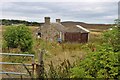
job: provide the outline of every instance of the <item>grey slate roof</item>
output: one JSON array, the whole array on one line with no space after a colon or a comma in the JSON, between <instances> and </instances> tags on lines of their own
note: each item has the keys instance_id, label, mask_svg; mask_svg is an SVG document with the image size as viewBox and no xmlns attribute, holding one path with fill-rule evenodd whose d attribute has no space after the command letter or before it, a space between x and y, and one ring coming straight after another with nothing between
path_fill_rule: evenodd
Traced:
<instances>
[{"instance_id":1,"label":"grey slate roof","mask_svg":"<svg viewBox=\"0 0 120 80\"><path fill-rule=\"evenodd\" d=\"M51 26L52 27L53 27L59 31L64 32L77 32L84 33L88 33L88 31L87 31L82 28L76 27L78 26L74 24L72 25L65 25L63 26L62 24L58 23L52 23L49 25L43 24L42 27L43 25L44 29L46 29Z\"/></svg>"},{"instance_id":2,"label":"grey slate roof","mask_svg":"<svg viewBox=\"0 0 120 80\"><path fill-rule=\"evenodd\" d=\"M52 23L51 26L52 26L58 30L58 31L65 32L66 31L66 27L59 23Z\"/></svg>"},{"instance_id":3,"label":"grey slate roof","mask_svg":"<svg viewBox=\"0 0 120 80\"><path fill-rule=\"evenodd\" d=\"M70 24L72 25L65 25L66 29L67 28L66 32L78 32L83 33L87 33L89 32L85 30L82 28L76 26L78 25L74 24Z\"/></svg>"}]
</instances>

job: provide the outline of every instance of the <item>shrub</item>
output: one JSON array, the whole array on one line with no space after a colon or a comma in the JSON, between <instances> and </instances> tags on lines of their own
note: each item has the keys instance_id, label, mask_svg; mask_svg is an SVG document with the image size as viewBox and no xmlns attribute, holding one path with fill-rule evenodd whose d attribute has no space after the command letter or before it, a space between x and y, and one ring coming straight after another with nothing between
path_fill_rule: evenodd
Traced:
<instances>
[{"instance_id":1,"label":"shrub","mask_svg":"<svg viewBox=\"0 0 120 80\"><path fill-rule=\"evenodd\" d=\"M118 58L120 51L119 53L120 49L120 29L117 27L113 27L112 30L106 31L103 35L103 42L104 40L103 44L99 45L99 47L96 43L97 51L93 52L89 52L89 54L87 55L88 56L83 59L85 60L80 61L79 65L74 67L74 68L71 69L71 77L76 78L113 78L115 79L119 77L118 72L118 66L115 65L118 65L118 59L120 58Z\"/></svg>"},{"instance_id":2,"label":"shrub","mask_svg":"<svg viewBox=\"0 0 120 80\"><path fill-rule=\"evenodd\" d=\"M71 77L76 78L114 78L114 79L118 78L118 67L116 66L114 66L118 64L118 54L120 53L116 52L112 52L112 48L111 48L107 46L102 46L102 50L101 48L98 52L93 52L89 54L86 58L79 63L79 66L77 66L71 69Z\"/></svg>"},{"instance_id":3,"label":"shrub","mask_svg":"<svg viewBox=\"0 0 120 80\"><path fill-rule=\"evenodd\" d=\"M90 53L83 59L85 60L80 61L79 65L76 66L70 70L71 72L71 77L74 78L109 78L118 79L119 77L119 75L118 70L119 70L117 65L119 65L119 61L118 58L119 60L120 46L120 31L119 27L113 27L112 30L106 31L103 35L103 41L104 41L101 45L97 45L96 43L97 51L92 52L88 52Z\"/></svg>"},{"instance_id":4,"label":"shrub","mask_svg":"<svg viewBox=\"0 0 120 80\"><path fill-rule=\"evenodd\" d=\"M104 38L104 41L113 47L114 51L117 51L115 52L120 51L120 29L117 27L113 27L112 30L110 30L106 32L103 34Z\"/></svg>"},{"instance_id":5,"label":"shrub","mask_svg":"<svg viewBox=\"0 0 120 80\"><path fill-rule=\"evenodd\" d=\"M5 40L8 47L11 48L20 48L22 52L29 51L32 49L33 40L32 39L32 35L29 28L27 26L23 25L19 25L17 26L8 26L6 29L6 30L3 35L4 39Z\"/></svg>"}]
</instances>

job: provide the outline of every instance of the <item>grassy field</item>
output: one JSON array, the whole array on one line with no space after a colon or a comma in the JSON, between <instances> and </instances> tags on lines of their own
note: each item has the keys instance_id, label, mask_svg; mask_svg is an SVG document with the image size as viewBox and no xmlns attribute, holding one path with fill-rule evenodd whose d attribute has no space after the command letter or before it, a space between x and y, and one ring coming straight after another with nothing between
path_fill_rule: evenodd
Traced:
<instances>
[{"instance_id":1,"label":"grassy field","mask_svg":"<svg viewBox=\"0 0 120 80\"><path fill-rule=\"evenodd\" d=\"M31 26L29 27L33 34L34 42L33 50L35 51L35 56L37 56L38 56L38 54L40 51L40 49L45 48L46 52L46 54L44 56L45 63L47 64L51 61L56 62L56 61L58 62L54 64L57 64L65 59L69 59L71 61L69 62L74 62L75 60L80 59L86 54L87 54L87 48L85 48L83 47L90 44L91 45L93 43L98 42L100 41L100 37L102 32L95 32L91 31L89 35L89 42L84 44L76 43L67 43L59 44L55 42L50 42L46 41L48 42L41 40L37 40L35 34L38 27L35 27ZM20 50L16 49L11 49L10 53L11 52L15 52L15 53ZM6 26L5 25L1 31L4 31ZM6 51L2 50L5 52L8 52ZM37 61L37 57L36 57L36 61ZM4 49L4 44L3 47Z\"/></svg>"},{"instance_id":2,"label":"grassy field","mask_svg":"<svg viewBox=\"0 0 120 80\"><path fill-rule=\"evenodd\" d=\"M91 31L89 35L89 42L84 44L78 43L67 43L59 44L55 42L51 42L47 41L48 42L41 40L36 40L34 36L34 44L35 42L34 47L33 51L34 49L35 51L36 61L37 63L37 58L39 51L40 53L39 49L45 48L46 52L44 55L45 66L46 65L47 65L51 62L49 61L53 61L54 64L57 65L59 64L66 59L68 59L71 63L71 64L75 62L76 60L84 58L84 57L88 52L92 51L92 47L93 48L95 43L101 43L101 37L103 30L102 32L98 31L100 32L95 31ZM36 28L30 27L30 28L34 35L35 32L34 32Z\"/></svg>"},{"instance_id":3,"label":"grassy field","mask_svg":"<svg viewBox=\"0 0 120 80\"><path fill-rule=\"evenodd\" d=\"M36 39L36 38L35 34L38 27L35 27L31 26L29 27L33 34L34 45L33 46L33 51L35 52L34 56L35 54L35 62L38 63L38 55L40 52L40 50L44 48L45 50L44 58L45 68L48 68L48 66L52 60L53 63L55 67L56 66L60 64L65 60L69 60L70 62L70 64L72 64L78 60L79 60L83 59L86 55L87 54L90 52L92 52L92 48L96 47L94 45L95 43L99 43L100 45L101 41L101 37L103 30L102 32L98 31L100 32L93 30L95 31L91 31L89 35L89 42L84 44L78 43L65 43L59 44L56 42L52 42L41 40ZM19 49L11 49L10 52L13 53L18 53L19 51ZM3 43L3 52L8 52L5 45ZM0 31L4 31L6 27L5 25L2 30L2 28L0 28ZM8 62L8 59L4 59L7 60ZM27 59L26 62L28 61ZM19 60L20 62L20 59ZM12 70L12 67L11 68Z\"/></svg>"}]
</instances>

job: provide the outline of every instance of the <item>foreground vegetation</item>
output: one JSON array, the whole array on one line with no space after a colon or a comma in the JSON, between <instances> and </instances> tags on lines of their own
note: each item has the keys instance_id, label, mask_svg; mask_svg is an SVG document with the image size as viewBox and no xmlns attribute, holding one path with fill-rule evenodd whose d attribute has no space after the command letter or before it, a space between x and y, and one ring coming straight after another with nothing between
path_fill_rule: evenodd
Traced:
<instances>
[{"instance_id":1,"label":"foreground vegetation","mask_svg":"<svg viewBox=\"0 0 120 80\"><path fill-rule=\"evenodd\" d=\"M25 51L30 52L31 51L33 43L32 36L32 34L29 28L24 25L20 25L16 26L10 26L6 27L6 30L3 35L4 39L4 46L5 44L8 49L11 48L19 48L21 52L27 52Z\"/></svg>"},{"instance_id":2,"label":"foreground vegetation","mask_svg":"<svg viewBox=\"0 0 120 80\"><path fill-rule=\"evenodd\" d=\"M111 30L109 30L101 34L99 34L99 36L93 35L90 37L90 41L89 42L84 44L70 43L65 43L59 44L56 42L47 42L43 40L39 40L33 39L34 43L32 48L34 51L37 59L38 52L39 54L39 49L45 49L45 53L46 53L44 56L45 68L43 77L46 78L109 78L118 79L119 77L119 64L120 48L120 31L119 27L113 27L113 29ZM20 50L23 52L25 51ZM19 46L18 48L20 48ZM27 49L26 47L25 49Z\"/></svg>"},{"instance_id":3,"label":"foreground vegetation","mask_svg":"<svg viewBox=\"0 0 120 80\"><path fill-rule=\"evenodd\" d=\"M86 51L89 51L87 55L82 59L80 60L79 58L76 62L76 63L71 65L69 61L69 60L62 61L64 62L62 63L56 67L55 68L52 62L51 63L50 67L48 76L51 78L102 78L107 79L105 78L112 79L118 79L119 77L119 63L120 49L119 47L120 45L119 41L120 37L118 33L120 33L120 29L117 27L113 27L113 30L112 30L105 32L99 41L100 41L99 43L97 42L93 43L95 44L89 43L82 45ZM91 48L93 49L95 50L91 50Z\"/></svg>"}]
</instances>

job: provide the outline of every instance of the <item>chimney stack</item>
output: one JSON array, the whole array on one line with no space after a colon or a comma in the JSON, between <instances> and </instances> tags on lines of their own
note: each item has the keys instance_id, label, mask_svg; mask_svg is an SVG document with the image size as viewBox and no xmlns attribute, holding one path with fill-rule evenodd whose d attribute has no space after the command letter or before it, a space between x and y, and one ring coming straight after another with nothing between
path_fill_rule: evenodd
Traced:
<instances>
[{"instance_id":1,"label":"chimney stack","mask_svg":"<svg viewBox=\"0 0 120 80\"><path fill-rule=\"evenodd\" d=\"M60 19L56 19L56 22L59 23L61 22Z\"/></svg>"},{"instance_id":2,"label":"chimney stack","mask_svg":"<svg viewBox=\"0 0 120 80\"><path fill-rule=\"evenodd\" d=\"M46 17L44 18L45 20L45 24L50 25L50 17Z\"/></svg>"}]
</instances>

